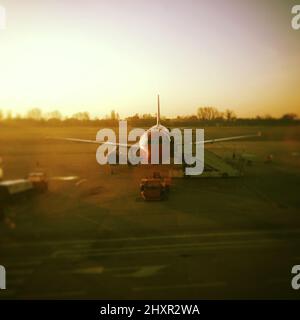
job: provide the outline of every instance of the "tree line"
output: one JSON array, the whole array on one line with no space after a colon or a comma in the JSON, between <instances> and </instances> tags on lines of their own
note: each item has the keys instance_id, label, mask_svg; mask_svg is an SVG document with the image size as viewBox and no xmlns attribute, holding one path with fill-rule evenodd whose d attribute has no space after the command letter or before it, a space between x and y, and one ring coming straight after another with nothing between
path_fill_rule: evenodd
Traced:
<instances>
[{"instance_id":1,"label":"tree line","mask_svg":"<svg viewBox=\"0 0 300 320\"><path fill-rule=\"evenodd\" d=\"M206 125L247 125L264 123L262 124L300 124L300 120L297 114L293 113L284 113L281 117L275 118L269 115L262 116L258 116L251 118L239 118L233 110L227 109L223 112L214 107L207 106L203 107L199 107L195 114L182 116L178 116L174 118L163 118L164 124L172 126L177 124L186 125L200 123ZM13 115L11 111L4 112L0 110L0 122L5 123L20 123L41 124L57 125L61 124L66 125L90 124L101 125L115 125L120 118L119 114L114 110L104 117L93 117L87 112L77 112L70 116L64 116L58 109L44 114L40 108L32 108L24 116L18 115L20 114ZM133 125L152 125L155 121L157 115L147 114L135 114L124 119Z\"/></svg>"}]
</instances>

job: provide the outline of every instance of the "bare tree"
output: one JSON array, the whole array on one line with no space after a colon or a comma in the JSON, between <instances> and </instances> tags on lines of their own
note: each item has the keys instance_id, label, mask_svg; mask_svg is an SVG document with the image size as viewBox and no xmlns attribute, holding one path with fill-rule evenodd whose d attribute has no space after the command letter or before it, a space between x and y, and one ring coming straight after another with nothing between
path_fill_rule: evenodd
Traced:
<instances>
[{"instance_id":1,"label":"bare tree","mask_svg":"<svg viewBox=\"0 0 300 320\"><path fill-rule=\"evenodd\" d=\"M134 115L126 118L126 120L133 120L133 121L141 119L140 118L140 117L138 113L137 113Z\"/></svg>"},{"instance_id":2,"label":"bare tree","mask_svg":"<svg viewBox=\"0 0 300 320\"><path fill-rule=\"evenodd\" d=\"M223 117L223 114L220 112L219 112L217 108L213 107L199 107L197 111L197 117L202 120L214 120L219 119Z\"/></svg>"},{"instance_id":3,"label":"bare tree","mask_svg":"<svg viewBox=\"0 0 300 320\"><path fill-rule=\"evenodd\" d=\"M113 120L119 120L119 114L114 110L111 111L110 119Z\"/></svg>"},{"instance_id":4,"label":"bare tree","mask_svg":"<svg viewBox=\"0 0 300 320\"><path fill-rule=\"evenodd\" d=\"M90 117L88 112L79 112L74 114L73 113L72 118L75 119L82 121L84 120L86 121L90 120Z\"/></svg>"},{"instance_id":5,"label":"bare tree","mask_svg":"<svg viewBox=\"0 0 300 320\"><path fill-rule=\"evenodd\" d=\"M149 120L154 118L149 112L148 114L144 114L142 115L142 119L146 119Z\"/></svg>"},{"instance_id":6,"label":"bare tree","mask_svg":"<svg viewBox=\"0 0 300 320\"><path fill-rule=\"evenodd\" d=\"M56 110L53 111L48 113L46 116L47 119L52 119L61 120L62 118L62 113L61 115L60 111Z\"/></svg>"},{"instance_id":7,"label":"bare tree","mask_svg":"<svg viewBox=\"0 0 300 320\"><path fill-rule=\"evenodd\" d=\"M296 120L298 117L298 115L294 113L286 113L288 114L284 114L281 118L282 120L286 120L291 121Z\"/></svg>"},{"instance_id":8,"label":"bare tree","mask_svg":"<svg viewBox=\"0 0 300 320\"><path fill-rule=\"evenodd\" d=\"M225 117L227 121L231 121L236 119L237 118L235 112L232 110L228 109L226 110L225 111Z\"/></svg>"},{"instance_id":9,"label":"bare tree","mask_svg":"<svg viewBox=\"0 0 300 320\"><path fill-rule=\"evenodd\" d=\"M6 113L6 118L7 120L11 120L13 117L11 109L10 111L9 109Z\"/></svg>"},{"instance_id":10,"label":"bare tree","mask_svg":"<svg viewBox=\"0 0 300 320\"><path fill-rule=\"evenodd\" d=\"M27 118L30 119L37 120L41 120L42 118L42 111L38 108L32 108L34 109L30 109L27 113Z\"/></svg>"}]
</instances>

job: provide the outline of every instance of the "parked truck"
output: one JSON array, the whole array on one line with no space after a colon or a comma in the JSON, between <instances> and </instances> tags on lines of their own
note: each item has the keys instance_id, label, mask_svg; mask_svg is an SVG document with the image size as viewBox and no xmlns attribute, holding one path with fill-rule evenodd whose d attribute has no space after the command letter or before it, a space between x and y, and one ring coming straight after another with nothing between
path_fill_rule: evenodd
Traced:
<instances>
[{"instance_id":1,"label":"parked truck","mask_svg":"<svg viewBox=\"0 0 300 320\"><path fill-rule=\"evenodd\" d=\"M142 198L147 201L157 201L166 199L168 195L171 183L171 179L166 177L161 177L160 173L154 172L153 177L149 178L143 178L141 181L140 186L140 190Z\"/></svg>"}]
</instances>

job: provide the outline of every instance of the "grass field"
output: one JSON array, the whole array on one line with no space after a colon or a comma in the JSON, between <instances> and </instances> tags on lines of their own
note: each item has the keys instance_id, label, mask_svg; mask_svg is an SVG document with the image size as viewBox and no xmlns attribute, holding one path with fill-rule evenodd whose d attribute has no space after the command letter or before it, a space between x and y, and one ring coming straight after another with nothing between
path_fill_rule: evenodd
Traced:
<instances>
[{"instance_id":1,"label":"grass field","mask_svg":"<svg viewBox=\"0 0 300 320\"><path fill-rule=\"evenodd\" d=\"M95 158L96 146L43 139L48 136L94 139L98 128L25 128L7 127L0 130L0 155L3 159L5 179L24 177L39 164L51 176L74 175L87 180L76 186L75 182L51 181L48 193L15 201L5 209L9 223L0 222L0 263L7 269L7 290L0 297L23 298L153 298L299 298L299 293L290 288L292 265L300 263L300 197L300 127L234 128L211 127L204 131L208 138L238 135L262 131L263 137L252 140L215 144L207 147L218 153L229 156L233 150L257 154L257 160L250 166L246 167L245 176L235 179L175 179L168 200L160 202L143 202L139 196L139 181L144 175L143 169L137 167L121 168L112 176L108 168L97 165ZM274 157L273 163L266 164L264 160L271 153Z\"/></svg>"}]
</instances>

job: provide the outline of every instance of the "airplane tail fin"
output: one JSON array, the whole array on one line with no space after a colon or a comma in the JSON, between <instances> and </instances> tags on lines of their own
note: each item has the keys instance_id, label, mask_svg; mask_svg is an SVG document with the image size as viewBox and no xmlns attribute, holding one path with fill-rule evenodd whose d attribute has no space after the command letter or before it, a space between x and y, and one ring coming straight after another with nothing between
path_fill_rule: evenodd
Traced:
<instances>
[{"instance_id":1,"label":"airplane tail fin","mask_svg":"<svg viewBox=\"0 0 300 320\"><path fill-rule=\"evenodd\" d=\"M157 99L158 99L157 102L157 126L160 125L160 98L158 94Z\"/></svg>"}]
</instances>

